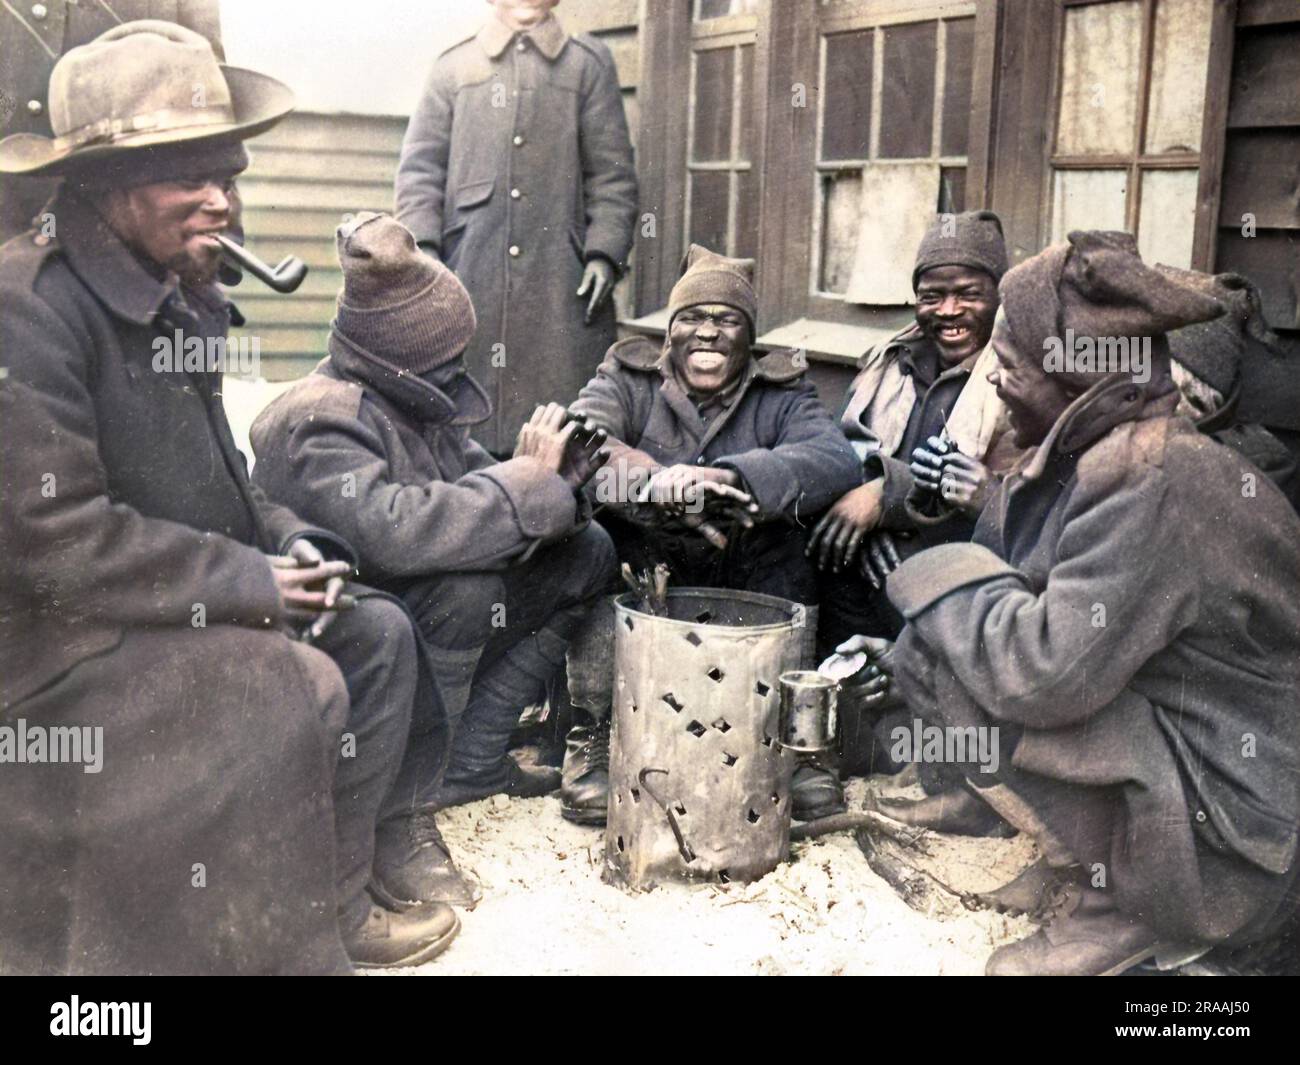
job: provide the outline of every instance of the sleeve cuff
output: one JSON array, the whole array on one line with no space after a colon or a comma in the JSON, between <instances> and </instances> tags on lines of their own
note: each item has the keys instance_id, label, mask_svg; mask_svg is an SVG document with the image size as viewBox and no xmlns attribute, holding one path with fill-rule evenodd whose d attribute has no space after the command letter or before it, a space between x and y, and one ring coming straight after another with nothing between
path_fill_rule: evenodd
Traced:
<instances>
[{"instance_id":1,"label":"sleeve cuff","mask_svg":"<svg viewBox=\"0 0 1300 1065\"><path fill-rule=\"evenodd\" d=\"M951 543L937 546L921 552L908 559L887 578L886 590L890 600L903 616L909 621L952 592L971 585L1006 576L1023 581L1023 575L984 546L970 543Z\"/></svg>"},{"instance_id":2,"label":"sleeve cuff","mask_svg":"<svg viewBox=\"0 0 1300 1065\"><path fill-rule=\"evenodd\" d=\"M907 497L915 486L909 465L895 458L875 452L864 461L865 482L878 477L883 478L882 513L880 524L881 529L912 529L914 525L907 504Z\"/></svg>"},{"instance_id":3,"label":"sleeve cuff","mask_svg":"<svg viewBox=\"0 0 1300 1065\"><path fill-rule=\"evenodd\" d=\"M483 470L478 474L495 482L506 494L513 508L522 533L529 538L550 540L573 532L579 516L579 502L566 482L533 458L522 457L508 460Z\"/></svg>"},{"instance_id":4,"label":"sleeve cuff","mask_svg":"<svg viewBox=\"0 0 1300 1065\"><path fill-rule=\"evenodd\" d=\"M721 459L712 464L717 468L730 469L738 474L759 506L760 516L773 517L784 513L798 488L789 468L774 451L766 449L756 449Z\"/></svg>"},{"instance_id":5,"label":"sleeve cuff","mask_svg":"<svg viewBox=\"0 0 1300 1065\"><path fill-rule=\"evenodd\" d=\"M589 261L593 258L602 258L610 262L621 276L626 269L627 249L621 251L614 239L605 239L599 234L589 228L584 250L584 260Z\"/></svg>"},{"instance_id":6,"label":"sleeve cuff","mask_svg":"<svg viewBox=\"0 0 1300 1065\"><path fill-rule=\"evenodd\" d=\"M309 527L294 532L285 538L279 547L279 553L283 555L288 553L293 543L301 539L307 539L318 548L327 561L345 561L355 569L358 563L358 556L349 543L342 538L326 530L314 527Z\"/></svg>"}]
</instances>

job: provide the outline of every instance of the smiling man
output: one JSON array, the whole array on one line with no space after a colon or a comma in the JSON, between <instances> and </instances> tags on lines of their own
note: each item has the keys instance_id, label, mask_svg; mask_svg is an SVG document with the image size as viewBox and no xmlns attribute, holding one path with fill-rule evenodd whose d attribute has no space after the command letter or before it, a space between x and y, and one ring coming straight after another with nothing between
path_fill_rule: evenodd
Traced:
<instances>
[{"instance_id":1,"label":"smiling man","mask_svg":"<svg viewBox=\"0 0 1300 1065\"><path fill-rule=\"evenodd\" d=\"M640 337L615 343L594 379L583 390L571 409L608 434L612 458L589 488L622 559L638 571L665 561L674 585L740 589L774 595L815 607L816 586L801 526L859 481L858 464L848 443L818 399L793 352L774 352L755 359L752 349L757 317L752 260L731 259L693 244L669 300L670 327L662 347ZM586 744L571 742L562 792L568 817L604 821L603 770L589 774L583 767L600 764L599 751L607 749L610 670L592 670L590 660L601 661L599 633L592 631L583 648L569 656L572 700L596 716ZM837 783L826 772L797 771L794 792L796 813L805 817L840 802ZM815 609L808 610L809 630L815 630ZM612 632L605 628L605 647L612 645Z\"/></svg>"},{"instance_id":2,"label":"smiling man","mask_svg":"<svg viewBox=\"0 0 1300 1065\"><path fill-rule=\"evenodd\" d=\"M379 817L395 794L408 743L418 672L412 623L401 607L354 585L352 601L340 598L353 559L346 543L271 503L250 482L223 411L219 372L155 370L160 341L224 341L233 312L216 282L219 234L232 223L232 180L249 162L242 142L277 123L293 106L288 87L255 72L221 66L205 38L171 23L144 20L116 28L61 58L49 80L55 138L19 133L0 142L0 173L61 178L50 221L0 249L0 611L0 720L103 728L103 771L83 778L80 766L6 767L0 779L0 970L12 972L139 973L322 973L427 960L449 944L460 924L446 905L380 908L369 897Z\"/></svg>"},{"instance_id":3,"label":"smiling man","mask_svg":"<svg viewBox=\"0 0 1300 1065\"><path fill-rule=\"evenodd\" d=\"M1009 464L1010 449L1003 406L987 380L995 359L988 345L999 303L997 285L1009 265L1000 220L989 210L940 216L919 245L913 276L917 315L913 325L869 353L848 393L841 423L861 462L859 483L830 508L810 537L809 552L821 571L820 648L827 654L855 632L893 638L904 623L882 592L885 577L900 561L931 545L968 539L999 469ZM888 768L882 754L889 744L874 743L867 723L846 718L846 760L857 768Z\"/></svg>"},{"instance_id":4,"label":"smiling man","mask_svg":"<svg viewBox=\"0 0 1300 1065\"><path fill-rule=\"evenodd\" d=\"M1250 945L1292 915L1300 818L1300 582L1300 524L1281 493L1236 452L1213 441L1175 413L1179 398L1170 369L1169 331L1216 318L1224 308L1207 290L1143 264L1130 233L1076 232L1006 275L993 343L999 364L991 379L1006 404L1017 443L1028 450L985 508L970 544L947 544L908 560L887 580L890 598L909 621L892 656L898 687L920 717L949 727L998 728L1003 749L997 773L961 766L969 788L961 802L989 805L1035 840L1044 859L1001 893L1048 915L1044 930L992 954L988 973L1085 975L1119 972L1150 957L1188 958L1215 946ZM1048 372L1044 351L1071 330L1075 337L1148 339L1154 355L1149 380L1121 372Z\"/></svg>"}]
</instances>

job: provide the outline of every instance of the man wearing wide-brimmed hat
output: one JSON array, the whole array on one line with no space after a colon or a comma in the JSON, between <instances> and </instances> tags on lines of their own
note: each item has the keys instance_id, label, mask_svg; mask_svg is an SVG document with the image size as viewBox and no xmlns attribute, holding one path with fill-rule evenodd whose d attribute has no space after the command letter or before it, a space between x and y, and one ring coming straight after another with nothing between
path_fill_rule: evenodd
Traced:
<instances>
[{"instance_id":1,"label":"man wearing wide-brimmed hat","mask_svg":"<svg viewBox=\"0 0 1300 1065\"><path fill-rule=\"evenodd\" d=\"M47 94L53 66L71 49L89 43L118 24L143 19L159 19L179 24L209 39L222 62L220 0L112 0L112 4L71 0L45 0L37 3L0 3L0 137L22 132L52 136ZM10 177L0 185L0 244L31 227L57 189L57 179L37 177Z\"/></svg>"},{"instance_id":2,"label":"man wearing wide-brimmed hat","mask_svg":"<svg viewBox=\"0 0 1300 1065\"><path fill-rule=\"evenodd\" d=\"M16 972L345 972L351 966L418 962L446 947L459 924L442 904L399 912L374 906L367 893L377 821L399 787L419 673L409 618L399 605L355 588L356 608L341 614L343 579L352 566L348 545L268 502L249 482L220 403L220 373L172 348L211 350L225 340L231 309L215 285L219 234L230 224L229 185L249 160L241 142L279 121L293 106L288 88L260 74L219 65L207 40L170 22L144 21L120 26L61 58L51 76L49 100L54 137L18 133L0 142L0 173L57 176L63 180L46 225L0 249L0 540L0 718L19 729L103 728L102 762L93 773L80 764L34 765L44 743L0 768L0 969Z\"/></svg>"},{"instance_id":3,"label":"man wearing wide-brimmed hat","mask_svg":"<svg viewBox=\"0 0 1300 1065\"><path fill-rule=\"evenodd\" d=\"M942 545L908 559L888 578L887 593L908 622L893 653L895 680L917 715L953 729L984 729L1001 751L997 766L952 765L967 781L956 802L987 804L1035 840L1044 859L994 896L1046 919L1044 930L992 954L989 974L1109 974L1151 958L1170 962L1261 940L1292 915L1300 830L1300 522L1280 492L1254 467L1174 413L1180 399L1170 371L1169 332L1222 315L1222 303L1202 286L1143 264L1130 233L1077 232L1006 274L992 340L999 364L991 379L1006 405L1017 445L1030 449L985 506L971 543Z\"/></svg>"}]
</instances>

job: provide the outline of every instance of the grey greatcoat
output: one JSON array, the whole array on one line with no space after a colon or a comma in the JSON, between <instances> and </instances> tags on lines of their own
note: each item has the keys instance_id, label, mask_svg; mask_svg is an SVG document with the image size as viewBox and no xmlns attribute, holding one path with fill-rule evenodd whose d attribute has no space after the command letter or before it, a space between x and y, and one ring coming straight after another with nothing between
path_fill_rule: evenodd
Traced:
<instances>
[{"instance_id":1,"label":"grey greatcoat","mask_svg":"<svg viewBox=\"0 0 1300 1065\"><path fill-rule=\"evenodd\" d=\"M530 34L517 37L495 17L476 36L455 45L437 57L422 98L409 123L396 182L396 214L421 243L433 244L469 290L478 318L478 333L465 354L469 368L491 396L494 416L475 431L476 439L497 455L510 452L520 426L540 401L569 402L590 378L616 334L612 302L607 303L590 326L583 324L587 301L576 296L586 262L600 257L622 270L631 247L638 196L630 143L613 58L604 43L589 35L567 36L552 17Z\"/></svg>"},{"instance_id":2,"label":"grey greatcoat","mask_svg":"<svg viewBox=\"0 0 1300 1065\"><path fill-rule=\"evenodd\" d=\"M888 580L888 594L908 621L897 648L899 683L911 707L948 725L999 725L1004 739L1023 728L1007 780L1094 877L1099 865L1122 910L1177 942L1217 942L1252 933L1270 918L1295 869L1300 817L1300 522L1278 490L1235 452L1198 433L1189 421L1170 416L1177 398L1165 376L1165 391L1117 380L1096 385L1063 414L1042 445L1011 473L983 511L972 543L940 545L905 562Z\"/></svg>"}]
</instances>

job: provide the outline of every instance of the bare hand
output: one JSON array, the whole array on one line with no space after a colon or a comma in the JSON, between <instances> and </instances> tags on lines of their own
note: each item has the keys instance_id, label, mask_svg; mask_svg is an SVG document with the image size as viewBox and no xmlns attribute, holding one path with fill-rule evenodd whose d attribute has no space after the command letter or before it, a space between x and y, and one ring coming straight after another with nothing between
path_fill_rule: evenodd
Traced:
<instances>
[{"instance_id":1,"label":"bare hand","mask_svg":"<svg viewBox=\"0 0 1300 1065\"><path fill-rule=\"evenodd\" d=\"M822 518L812 532L806 552L809 558L816 556L818 568L824 571L829 567L838 573L854 559L865 536L877 526L883 514L883 479L876 479L847 493L838 500Z\"/></svg>"},{"instance_id":2,"label":"bare hand","mask_svg":"<svg viewBox=\"0 0 1300 1065\"><path fill-rule=\"evenodd\" d=\"M939 487L940 495L945 502L972 517L978 515L983 509L997 482L991 470L978 460L958 452L953 452L944 457Z\"/></svg>"},{"instance_id":3,"label":"bare hand","mask_svg":"<svg viewBox=\"0 0 1300 1065\"><path fill-rule=\"evenodd\" d=\"M876 591L883 589L888 575L901 565L901 560L893 537L888 531L879 530L868 538L866 551L862 553L861 572Z\"/></svg>"},{"instance_id":4,"label":"bare hand","mask_svg":"<svg viewBox=\"0 0 1300 1065\"><path fill-rule=\"evenodd\" d=\"M887 639L867 636L855 636L836 648L836 654L846 656L861 652L866 654L871 664L863 673L861 683L855 687L855 692L864 706L879 709L896 700L892 697L892 683L894 672L893 658L895 642Z\"/></svg>"},{"instance_id":5,"label":"bare hand","mask_svg":"<svg viewBox=\"0 0 1300 1065\"><path fill-rule=\"evenodd\" d=\"M571 440L579 430L580 423L573 421L565 408L555 402L543 406L539 405L528 422L521 427L514 453L515 458L527 457L534 458L550 471L562 476L569 460L567 454Z\"/></svg>"},{"instance_id":6,"label":"bare hand","mask_svg":"<svg viewBox=\"0 0 1300 1065\"><path fill-rule=\"evenodd\" d=\"M741 482L738 475L733 470L686 464L678 464L658 470L642 490L638 501L660 506L680 508L696 487L706 484L720 485L739 491Z\"/></svg>"},{"instance_id":7,"label":"bare hand","mask_svg":"<svg viewBox=\"0 0 1300 1065\"><path fill-rule=\"evenodd\" d=\"M334 619L342 604L345 580L352 568L346 561L327 562L317 547L307 539L298 539L290 546L288 557L271 557L272 570L280 595L282 610L290 620L302 624L311 623L310 636L319 636Z\"/></svg>"},{"instance_id":8,"label":"bare hand","mask_svg":"<svg viewBox=\"0 0 1300 1065\"><path fill-rule=\"evenodd\" d=\"M586 264L581 283L576 294L579 298L591 293L584 319L586 325L590 325L599 309L609 298L615 284L615 272L613 266L604 259L594 258Z\"/></svg>"}]
</instances>

